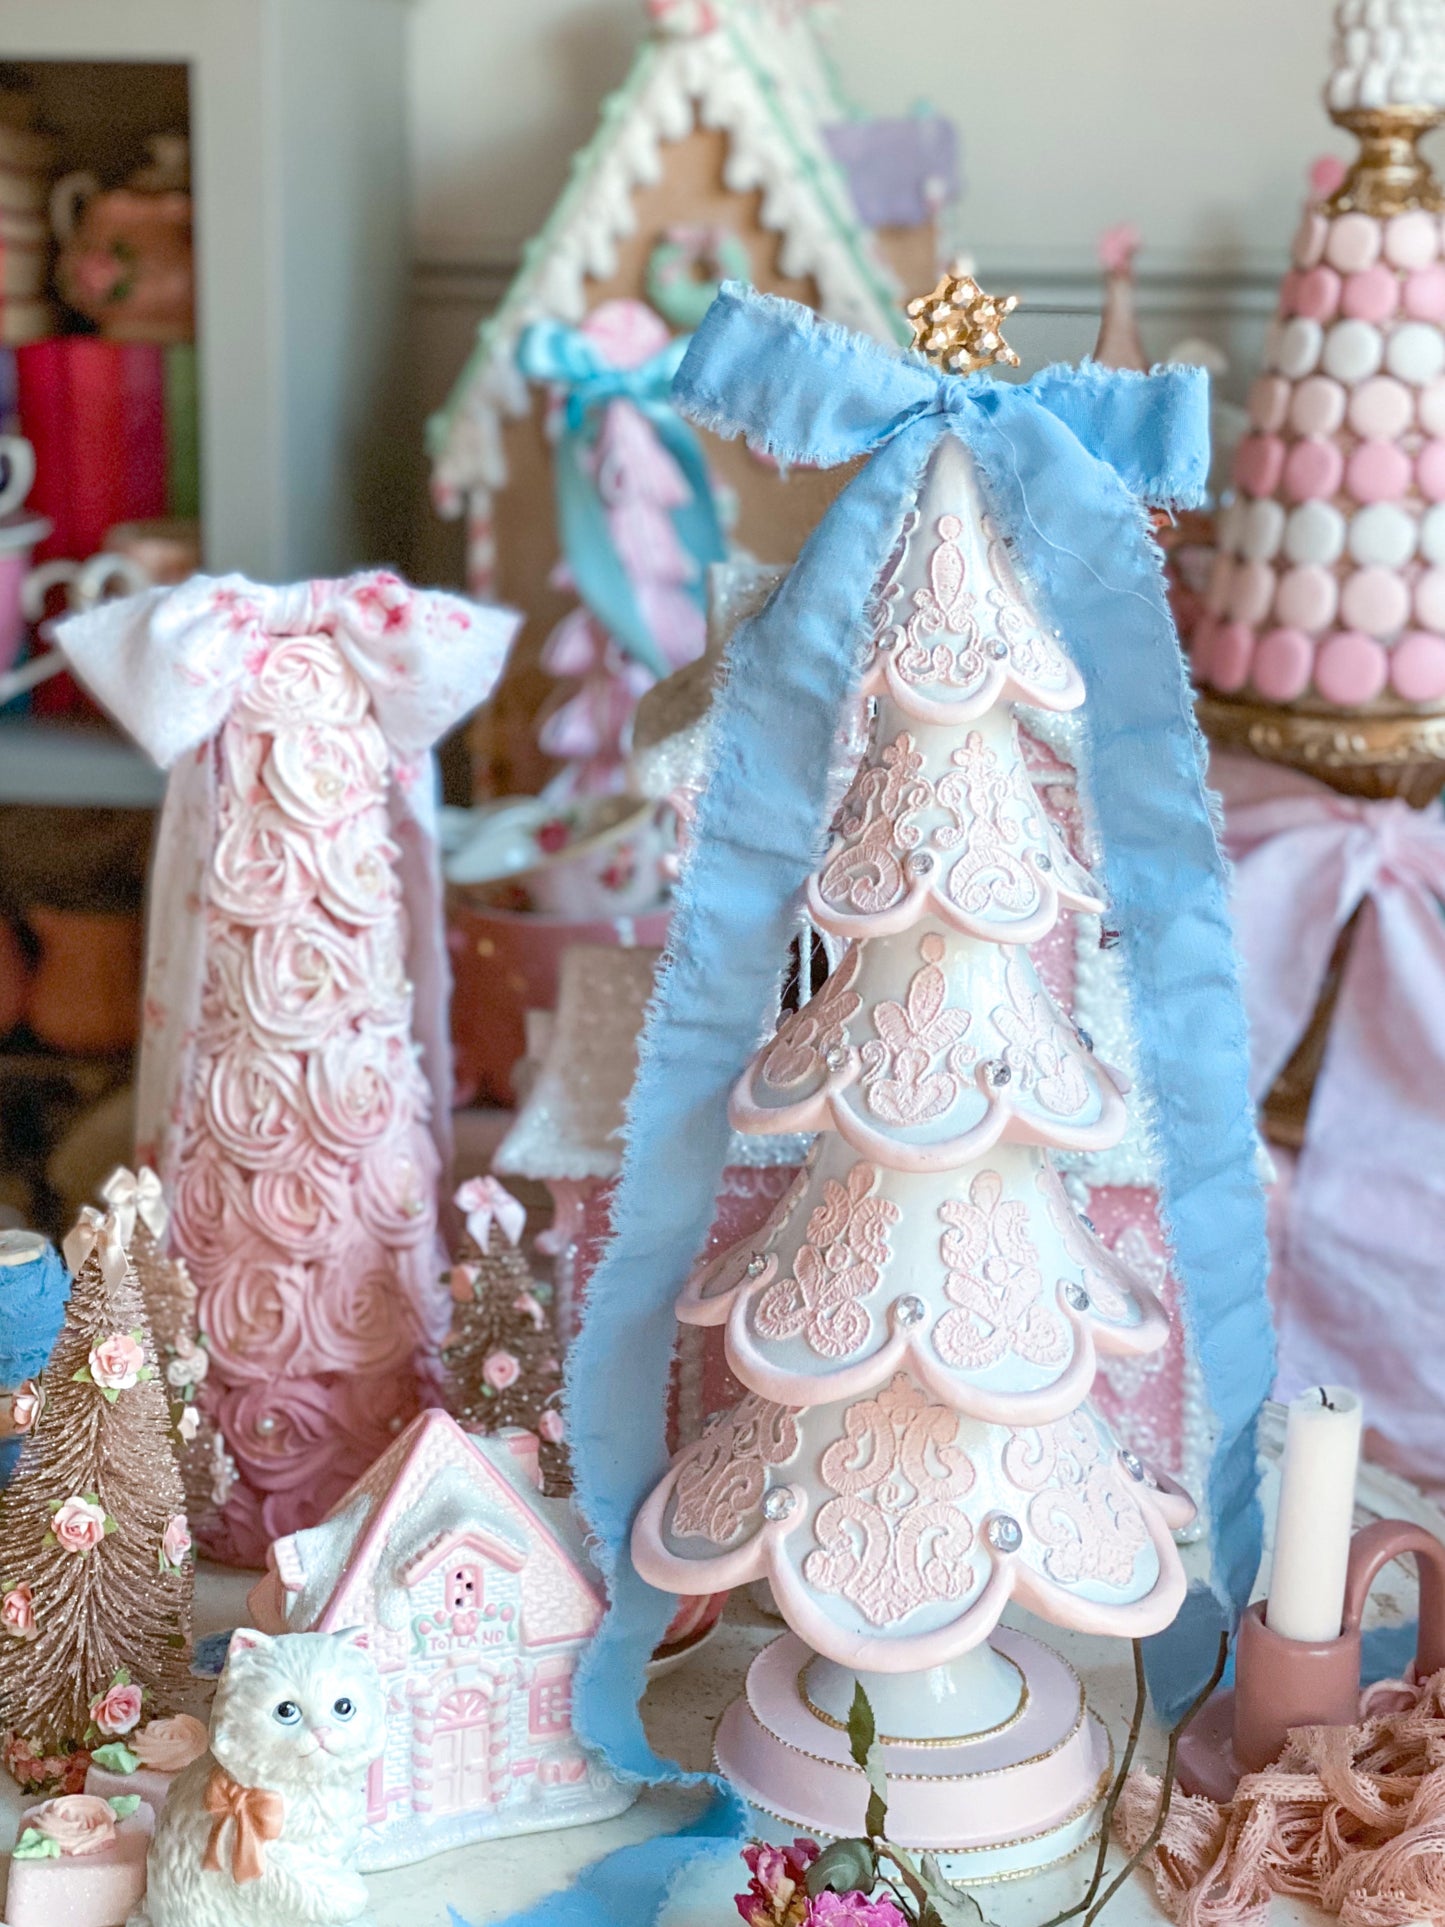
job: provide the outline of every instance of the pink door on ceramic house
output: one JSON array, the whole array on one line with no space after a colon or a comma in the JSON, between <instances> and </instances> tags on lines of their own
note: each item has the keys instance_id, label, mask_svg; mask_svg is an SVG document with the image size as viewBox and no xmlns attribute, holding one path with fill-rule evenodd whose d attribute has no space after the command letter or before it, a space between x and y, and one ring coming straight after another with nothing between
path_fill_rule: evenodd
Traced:
<instances>
[{"instance_id":1,"label":"pink door on ceramic house","mask_svg":"<svg viewBox=\"0 0 1445 1927\"><path fill-rule=\"evenodd\" d=\"M433 1810L437 1815L472 1810L492 1803L490 1763L491 1707L487 1694L474 1688L451 1693L438 1707L433 1752Z\"/></svg>"}]
</instances>

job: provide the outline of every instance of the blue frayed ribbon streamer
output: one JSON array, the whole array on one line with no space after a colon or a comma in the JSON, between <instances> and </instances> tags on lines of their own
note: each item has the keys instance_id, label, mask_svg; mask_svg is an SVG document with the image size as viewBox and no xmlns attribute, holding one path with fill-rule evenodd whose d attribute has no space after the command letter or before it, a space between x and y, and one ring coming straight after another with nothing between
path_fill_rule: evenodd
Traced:
<instances>
[{"instance_id":1,"label":"blue frayed ribbon streamer","mask_svg":"<svg viewBox=\"0 0 1445 1927\"><path fill-rule=\"evenodd\" d=\"M735 633L714 717L714 765L645 1032L610 1245L590 1283L585 1326L568 1360L568 1408L581 1508L597 1535L611 1608L578 1676L577 1726L623 1778L711 1786L714 1797L696 1829L611 1856L513 1927L640 1927L696 1854L734 1851L745 1821L736 1799L712 1777L686 1773L650 1748L637 1711L647 1664L673 1607L634 1575L626 1551L634 1513L666 1468L665 1391L673 1344L672 1303L708 1232L727 1147L726 1099L767 1023L801 885L821 854L832 741L868 645L867 609L933 447L948 432L966 442L1040 609L1057 622L1087 683L1087 766L1107 885L1131 986L1141 1073L1156 1103L1163 1203L1218 1439L1210 1472L1211 1584L1191 1594L1181 1637L1153 1645L1150 1685L1165 1718L1189 1699L1211 1669L1217 1632L1245 1603L1263 1537L1254 1460L1255 1421L1273 1373L1263 1209L1226 887L1180 653L1139 501L1185 505L1202 495L1207 465L1207 381L1201 370L1048 369L1025 385L943 375L914 357L897 357L790 304L727 284L697 332L673 388L678 409L702 426L747 439L776 458L829 467L867 455L764 610Z\"/></svg>"}]
</instances>

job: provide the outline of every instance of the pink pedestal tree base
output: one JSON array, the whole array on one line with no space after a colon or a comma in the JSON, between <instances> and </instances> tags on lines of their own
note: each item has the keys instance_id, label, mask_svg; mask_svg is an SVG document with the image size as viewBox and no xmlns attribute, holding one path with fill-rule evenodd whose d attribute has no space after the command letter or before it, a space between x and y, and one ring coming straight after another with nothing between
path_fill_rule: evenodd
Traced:
<instances>
[{"instance_id":1,"label":"pink pedestal tree base","mask_svg":"<svg viewBox=\"0 0 1445 1927\"><path fill-rule=\"evenodd\" d=\"M1087 1710L1078 1676L1053 1649L1013 1629L998 1628L989 1644L1021 1677L1018 1703L1010 1716L973 1736L883 1745L889 1780L889 1837L901 1847L937 1853L946 1875L964 1885L1014 1878L1066 1858L1096 1838L1111 1768L1111 1745L1102 1724ZM850 1757L847 1732L805 1698L810 1652L800 1639L786 1634L762 1652L750 1668L744 1697L733 1703L720 1722L715 1747L718 1768L767 1822L828 1839L862 1833L869 1787Z\"/></svg>"}]
</instances>

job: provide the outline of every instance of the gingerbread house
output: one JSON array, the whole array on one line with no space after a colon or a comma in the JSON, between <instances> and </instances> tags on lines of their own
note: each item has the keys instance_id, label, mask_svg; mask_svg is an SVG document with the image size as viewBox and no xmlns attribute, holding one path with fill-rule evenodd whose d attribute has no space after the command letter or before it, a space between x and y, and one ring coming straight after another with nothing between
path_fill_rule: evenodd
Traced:
<instances>
[{"instance_id":1,"label":"gingerbread house","mask_svg":"<svg viewBox=\"0 0 1445 1927\"><path fill-rule=\"evenodd\" d=\"M602 1617L603 1597L569 1504L541 1494L535 1438L528 1433L474 1438L438 1409L421 1413L321 1524L272 1543L267 1571L248 1601L257 1625L272 1633L366 1627L387 1694L388 1746L367 1777L367 1823L359 1864L364 1871L400 1865L477 1840L596 1821L622 1812L634 1798L574 1736L571 1719L572 1681L580 1653Z\"/></svg>"},{"instance_id":2,"label":"gingerbread house","mask_svg":"<svg viewBox=\"0 0 1445 1927\"><path fill-rule=\"evenodd\" d=\"M537 788L546 766L534 744L532 721L549 688L538 660L545 638L569 606L566 579L554 573L559 554L544 392L522 374L517 350L530 324L552 320L580 326L603 302L648 302L674 334L692 330L721 278L743 278L883 340L908 340L901 303L934 275L934 215L955 192L957 164L952 126L926 114L876 121L857 116L840 96L808 8L778 0L648 0L650 30L622 87L603 104L597 133L575 159L568 184L478 341L448 401L429 426L433 498L440 512L468 520L467 575L470 590L522 609L528 621L497 697L475 727L474 756L493 790ZM837 486L837 477L802 468L786 476L737 444L703 437L714 479L736 503L735 541L765 560L789 562Z\"/></svg>"}]
</instances>

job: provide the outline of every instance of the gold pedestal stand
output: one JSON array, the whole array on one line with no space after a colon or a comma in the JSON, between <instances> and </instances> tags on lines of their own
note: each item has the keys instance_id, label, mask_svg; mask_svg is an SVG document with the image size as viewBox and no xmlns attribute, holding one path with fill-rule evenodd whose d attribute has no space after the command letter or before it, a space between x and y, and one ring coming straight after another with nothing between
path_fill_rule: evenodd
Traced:
<instances>
[{"instance_id":1,"label":"gold pedestal stand","mask_svg":"<svg viewBox=\"0 0 1445 1927\"><path fill-rule=\"evenodd\" d=\"M1201 692L1196 709L1204 732L1219 747L1247 752L1311 775L1343 795L1371 799L1399 798L1417 809L1429 806L1445 788L1445 714L1310 714ZM1344 961L1354 934L1356 918L1352 917L1339 935L1309 1027L1262 1105L1264 1134L1284 1148L1297 1149L1303 1144L1310 1100L1324 1053Z\"/></svg>"}]
</instances>

